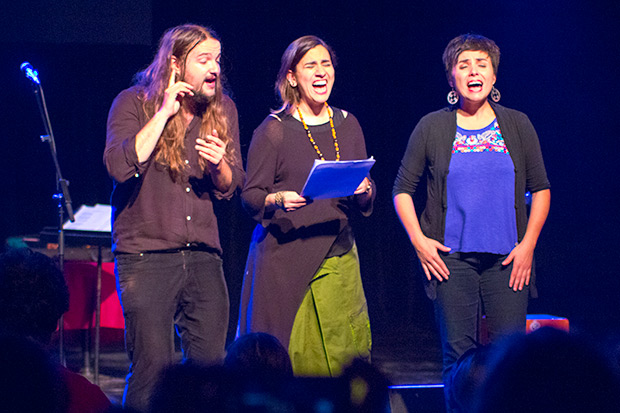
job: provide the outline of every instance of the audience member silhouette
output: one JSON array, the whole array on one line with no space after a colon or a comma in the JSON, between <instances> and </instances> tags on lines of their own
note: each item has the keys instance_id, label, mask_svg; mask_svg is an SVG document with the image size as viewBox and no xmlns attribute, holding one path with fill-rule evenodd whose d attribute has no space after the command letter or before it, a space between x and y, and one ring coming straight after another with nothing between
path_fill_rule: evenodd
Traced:
<instances>
[{"instance_id":1,"label":"audience member silhouette","mask_svg":"<svg viewBox=\"0 0 620 413\"><path fill-rule=\"evenodd\" d=\"M315 412L320 411L389 413L388 380L374 367L362 360L356 360L337 378L294 378L288 352L276 338L266 333L250 333L239 338L229 346L224 366L205 366L190 362L173 366L165 371L154 393L151 403L150 413L177 412L265 412Z\"/></svg>"},{"instance_id":2,"label":"audience member silhouette","mask_svg":"<svg viewBox=\"0 0 620 413\"><path fill-rule=\"evenodd\" d=\"M620 411L618 379L614 364L592 345L584 340L555 329L544 328L531 334L512 337L495 348L490 360L488 376L479 393L478 413L497 412L513 413L520 412L544 413L563 412L605 412Z\"/></svg>"},{"instance_id":3,"label":"audience member silhouette","mask_svg":"<svg viewBox=\"0 0 620 413\"><path fill-rule=\"evenodd\" d=\"M22 336L6 334L0 334L0 412L58 413L68 412L68 396L67 389L63 382L58 368L50 359L48 355L39 343Z\"/></svg>"},{"instance_id":4,"label":"audience member silhouette","mask_svg":"<svg viewBox=\"0 0 620 413\"><path fill-rule=\"evenodd\" d=\"M278 340L277 338L269 334L257 332L259 333L250 333L237 338L228 348L224 363L225 367L233 374L247 376L255 376L281 378L289 378L293 376L291 362L287 351Z\"/></svg>"},{"instance_id":5,"label":"audience member silhouette","mask_svg":"<svg viewBox=\"0 0 620 413\"><path fill-rule=\"evenodd\" d=\"M49 343L53 332L56 330L59 317L69 309L69 292L63 276L52 260L46 256L28 249L11 249L0 255L0 325L4 330L26 337L30 337L45 345Z\"/></svg>"},{"instance_id":6,"label":"audience member silhouette","mask_svg":"<svg viewBox=\"0 0 620 413\"><path fill-rule=\"evenodd\" d=\"M236 393L235 385L229 378L227 371L221 366L205 366L191 361L187 361L170 367L164 371L151 399L150 413L173 413L224 412L237 411L232 408L235 402L232 396Z\"/></svg>"},{"instance_id":7,"label":"audience member silhouette","mask_svg":"<svg viewBox=\"0 0 620 413\"><path fill-rule=\"evenodd\" d=\"M250 411L263 412L276 411L285 406L292 407L283 395L283 391L293 377L291 364L288 353L275 337L265 333L252 333L243 336L234 341L227 350L224 366L206 366L193 362L187 362L170 367L164 372L151 401L151 413L178 412L239 412Z\"/></svg>"},{"instance_id":8,"label":"audience member silhouette","mask_svg":"<svg viewBox=\"0 0 620 413\"><path fill-rule=\"evenodd\" d=\"M447 377L449 390L446 394L447 399L446 403L454 413L469 413L474 410L476 402L476 397L480 388L485 381L488 373L488 365L490 353L489 347L480 346L469 350L461 356L451 369L450 373Z\"/></svg>"},{"instance_id":9,"label":"audience member silhouette","mask_svg":"<svg viewBox=\"0 0 620 413\"><path fill-rule=\"evenodd\" d=\"M383 412L390 413L389 393L388 392L389 382L385 376L375 367L363 359L355 359L350 366L345 369L341 378L345 383L348 393L348 399L349 411L373 413Z\"/></svg>"},{"instance_id":10,"label":"audience member silhouette","mask_svg":"<svg viewBox=\"0 0 620 413\"><path fill-rule=\"evenodd\" d=\"M69 302L69 293L63 275L52 260L43 254L26 249L11 249L0 255L0 331L26 339L31 339L43 346L48 346L62 314L68 310ZM100 389L81 376L57 364L57 372L67 391L68 412L73 413L104 412L110 408L110 402ZM32 391L30 397L35 398L44 394L44 389L37 391L30 387ZM20 357L16 354L16 360L24 360L27 354Z\"/></svg>"}]
</instances>

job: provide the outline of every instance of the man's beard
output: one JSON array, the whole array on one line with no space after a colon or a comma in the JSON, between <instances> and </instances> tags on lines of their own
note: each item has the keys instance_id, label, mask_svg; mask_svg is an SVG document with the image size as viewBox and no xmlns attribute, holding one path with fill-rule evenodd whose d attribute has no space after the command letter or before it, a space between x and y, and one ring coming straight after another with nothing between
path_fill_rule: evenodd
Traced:
<instances>
[{"instance_id":1,"label":"man's beard","mask_svg":"<svg viewBox=\"0 0 620 413\"><path fill-rule=\"evenodd\" d=\"M201 91L196 91L193 96L187 96L188 108L195 116L201 117L206 111L209 104L213 98L208 96Z\"/></svg>"}]
</instances>

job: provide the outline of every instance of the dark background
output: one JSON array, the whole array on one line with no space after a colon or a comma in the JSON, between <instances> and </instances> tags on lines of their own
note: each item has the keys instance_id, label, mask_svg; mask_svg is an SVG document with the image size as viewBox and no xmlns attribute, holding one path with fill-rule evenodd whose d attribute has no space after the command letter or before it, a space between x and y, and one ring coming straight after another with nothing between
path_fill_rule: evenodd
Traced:
<instances>
[{"instance_id":1,"label":"dark background","mask_svg":"<svg viewBox=\"0 0 620 413\"><path fill-rule=\"evenodd\" d=\"M415 343L418 331L434 331L431 303L424 296L412 248L391 207L391 187L410 132L422 115L445 106L448 89L440 57L448 40L464 32L480 33L495 40L502 52L497 83L504 105L528 113L539 135L552 188L552 209L536 250L540 298L531 302L530 313L547 313L569 317L572 328L599 336L619 333L618 215L619 185L617 180L619 75L620 3L605 1L558 1L380 2L174 1L99 1L61 0L53 2L26 0L2 5L0 45L0 132L2 192L0 199L0 238L35 233L58 220L54 200L55 178L48 147L38 140L44 129L30 85L18 68L26 60L38 69L46 97L63 173L69 181L75 209L83 204L108 203L111 185L102 163L107 113L114 96L131 84L132 76L150 62L162 32L172 26L188 22L207 25L216 30L223 40L223 69L239 110L242 151L245 156L253 130L277 103L272 90L281 54L292 39L312 33L327 41L338 54L337 81L329 103L356 114L364 130L369 153L378 160L372 172L379 188L374 216L355 225L376 345ZM238 199L221 207L220 227L231 299L231 334L234 330L242 275L253 223L241 210Z\"/></svg>"}]
</instances>

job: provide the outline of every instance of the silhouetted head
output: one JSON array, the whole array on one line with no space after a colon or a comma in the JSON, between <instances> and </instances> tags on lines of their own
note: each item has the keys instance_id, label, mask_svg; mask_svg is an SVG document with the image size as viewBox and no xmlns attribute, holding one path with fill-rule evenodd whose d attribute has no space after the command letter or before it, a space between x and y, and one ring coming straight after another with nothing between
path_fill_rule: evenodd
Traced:
<instances>
[{"instance_id":1,"label":"silhouetted head","mask_svg":"<svg viewBox=\"0 0 620 413\"><path fill-rule=\"evenodd\" d=\"M544 328L528 335L519 335L499 343L491 356L489 374L480 392L479 412L570 412L604 412L619 411L618 394L618 378L612 362L608 360L592 345L584 340L552 328Z\"/></svg>"},{"instance_id":2,"label":"silhouetted head","mask_svg":"<svg viewBox=\"0 0 620 413\"><path fill-rule=\"evenodd\" d=\"M61 315L67 311L69 306L69 293L64 277L52 259L40 253L23 248L21 249L11 249L0 255L0 328L19 335L31 337L42 343L48 343Z\"/></svg>"},{"instance_id":3,"label":"silhouetted head","mask_svg":"<svg viewBox=\"0 0 620 413\"><path fill-rule=\"evenodd\" d=\"M233 373L247 376L251 376L292 377L292 368L289 356L287 351L275 337L266 333L249 333L238 338L228 347L224 365Z\"/></svg>"},{"instance_id":4,"label":"silhouetted head","mask_svg":"<svg viewBox=\"0 0 620 413\"><path fill-rule=\"evenodd\" d=\"M346 381L348 392L348 404L350 407L350 411L361 412L389 412L389 397L388 390L389 382L383 373L382 373L375 367L363 359L354 359L351 365L345 369L340 379Z\"/></svg>"},{"instance_id":5,"label":"silhouetted head","mask_svg":"<svg viewBox=\"0 0 620 413\"><path fill-rule=\"evenodd\" d=\"M446 395L447 399L447 404L452 408L455 413L462 413L471 412L475 406L477 394L485 381L488 373L490 352L489 347L478 347L469 350L461 356L452 368L447 378L446 386L448 390Z\"/></svg>"},{"instance_id":6,"label":"silhouetted head","mask_svg":"<svg viewBox=\"0 0 620 413\"><path fill-rule=\"evenodd\" d=\"M222 366L206 366L191 362L181 364L175 365L167 369L162 375L152 397L150 411L152 413L162 413L181 412L185 413L218 412L230 411L228 407L229 394L236 391L228 380L228 374Z\"/></svg>"}]
</instances>

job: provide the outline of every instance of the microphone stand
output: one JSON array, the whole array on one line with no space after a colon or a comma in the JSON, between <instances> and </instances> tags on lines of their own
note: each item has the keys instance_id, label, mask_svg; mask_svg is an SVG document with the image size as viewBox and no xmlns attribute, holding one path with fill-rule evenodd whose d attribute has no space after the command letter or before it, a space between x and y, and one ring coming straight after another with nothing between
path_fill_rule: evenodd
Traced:
<instances>
[{"instance_id":1,"label":"microphone stand","mask_svg":"<svg viewBox=\"0 0 620 413\"><path fill-rule=\"evenodd\" d=\"M71 222L75 221L69 190L69 181L63 178L58 160L56 146L42 86L38 77L38 73L31 67L29 63L25 62L20 67L32 82L33 91L37 98L38 105L45 129L46 135L40 135L41 142L48 142L55 168L56 178L56 192L52 198L57 200L58 216L58 243L59 247L58 258L60 271L64 274L64 259L65 241L63 225L64 223L64 209L66 208L68 217ZM64 348L64 327L62 314L59 321L59 360L62 365L66 367L66 362Z\"/></svg>"}]
</instances>

